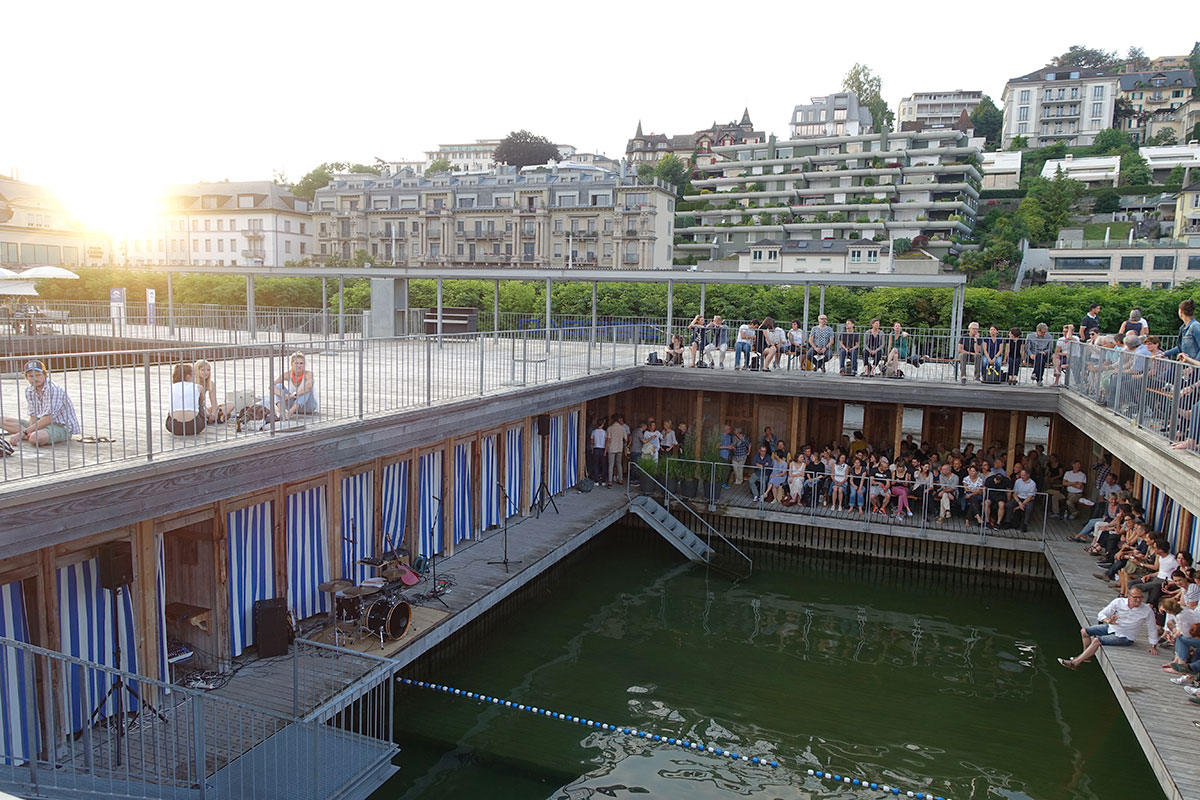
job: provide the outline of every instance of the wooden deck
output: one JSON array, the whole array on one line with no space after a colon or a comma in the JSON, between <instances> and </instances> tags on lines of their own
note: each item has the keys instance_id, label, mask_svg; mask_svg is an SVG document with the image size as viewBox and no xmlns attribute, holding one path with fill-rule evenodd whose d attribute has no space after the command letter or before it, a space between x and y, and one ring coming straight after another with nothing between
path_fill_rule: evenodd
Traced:
<instances>
[{"instance_id":1,"label":"wooden deck","mask_svg":"<svg viewBox=\"0 0 1200 800\"><path fill-rule=\"evenodd\" d=\"M1143 643L1132 647L1101 648L1096 658L1169 800L1194 800L1200 796L1200 730L1192 722L1200 719L1200 709L1192 705L1181 688L1170 683L1160 665L1171 660L1171 652L1164 647L1158 656L1150 655ZM1093 576L1098 570L1096 558L1085 553L1081 544L1069 542L1050 542L1046 550L1046 556L1082 627L1096 624L1096 614L1116 596L1116 591ZM1054 654L1068 658L1076 653ZM1095 668L1086 663L1080 669Z\"/></svg>"}]
</instances>

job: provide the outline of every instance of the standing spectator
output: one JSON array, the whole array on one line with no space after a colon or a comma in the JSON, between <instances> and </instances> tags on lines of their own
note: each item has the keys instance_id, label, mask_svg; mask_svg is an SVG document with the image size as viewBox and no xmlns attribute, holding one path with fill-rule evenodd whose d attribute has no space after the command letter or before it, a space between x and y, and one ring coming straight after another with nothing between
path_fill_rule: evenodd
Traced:
<instances>
[{"instance_id":1,"label":"standing spectator","mask_svg":"<svg viewBox=\"0 0 1200 800\"><path fill-rule=\"evenodd\" d=\"M939 513L935 521L940 523L951 518L951 505L957 496L960 482L958 476L953 473L949 464L944 464L941 468L937 484L936 491L939 502Z\"/></svg>"},{"instance_id":2,"label":"standing spectator","mask_svg":"<svg viewBox=\"0 0 1200 800\"><path fill-rule=\"evenodd\" d=\"M696 315L688 327L689 341L688 345L689 355L689 367L697 367L698 358L702 359L706 343L706 330L704 316Z\"/></svg>"},{"instance_id":3,"label":"standing spectator","mask_svg":"<svg viewBox=\"0 0 1200 800\"><path fill-rule=\"evenodd\" d=\"M759 323L752 320L739 326L735 347L735 370L741 370L743 356L745 360L745 365L748 370L751 362L751 356L755 339L755 333Z\"/></svg>"},{"instance_id":4,"label":"standing spectator","mask_svg":"<svg viewBox=\"0 0 1200 800\"><path fill-rule=\"evenodd\" d=\"M622 485L623 479L622 458L628 442L629 432L622 415L618 414L606 432L605 452L607 460L607 467L606 478L609 485L614 484L614 475L616 485Z\"/></svg>"},{"instance_id":5,"label":"standing spectator","mask_svg":"<svg viewBox=\"0 0 1200 800\"><path fill-rule=\"evenodd\" d=\"M801 369L804 369L805 354L805 332L798 319L791 320L791 327L787 334L787 349L789 356L789 367L793 359L799 359Z\"/></svg>"},{"instance_id":6,"label":"standing spectator","mask_svg":"<svg viewBox=\"0 0 1200 800\"><path fill-rule=\"evenodd\" d=\"M1024 341L1021 337L1020 328L1014 327L1009 330L1009 338L1006 344L1006 367L1008 375L1008 383L1015 386L1019 381L1020 370L1024 360L1023 347Z\"/></svg>"},{"instance_id":7,"label":"standing spectator","mask_svg":"<svg viewBox=\"0 0 1200 800\"><path fill-rule=\"evenodd\" d=\"M732 454L732 471L735 485L742 485L744 476L744 468L750 451L751 443L740 427L735 427Z\"/></svg>"},{"instance_id":8,"label":"standing spectator","mask_svg":"<svg viewBox=\"0 0 1200 800\"><path fill-rule=\"evenodd\" d=\"M724 369L725 365L724 361L728 346L728 329L719 315L714 315L708 326L708 332L707 343L704 348L704 355L707 362L710 367L714 366L713 353L717 352L719 356L719 368Z\"/></svg>"},{"instance_id":9,"label":"standing spectator","mask_svg":"<svg viewBox=\"0 0 1200 800\"><path fill-rule=\"evenodd\" d=\"M1044 371L1054 345L1054 340L1048 332L1048 326L1044 323L1038 323L1036 331L1029 334L1026 343L1026 351L1032 362L1032 374L1034 382L1038 385L1042 385Z\"/></svg>"},{"instance_id":10,"label":"standing spectator","mask_svg":"<svg viewBox=\"0 0 1200 800\"><path fill-rule=\"evenodd\" d=\"M1035 510L1037 486L1026 469L1021 469L1013 485L1012 493L1007 505L1007 513L1010 519L1010 523L1015 523L1019 517L1021 521L1020 528L1022 532L1027 532Z\"/></svg>"},{"instance_id":11,"label":"standing spectator","mask_svg":"<svg viewBox=\"0 0 1200 800\"><path fill-rule=\"evenodd\" d=\"M973 374L976 381L980 381L981 373L980 357L982 348L978 322L970 322L967 334L961 337L957 344L959 374L962 385L967 383L968 365L973 364Z\"/></svg>"},{"instance_id":12,"label":"standing spectator","mask_svg":"<svg viewBox=\"0 0 1200 800\"><path fill-rule=\"evenodd\" d=\"M981 341L982 349L983 368L986 374L989 370L999 373L1004 368L1005 343L999 334L997 326L992 325L989 329L988 336Z\"/></svg>"},{"instance_id":13,"label":"standing spectator","mask_svg":"<svg viewBox=\"0 0 1200 800\"><path fill-rule=\"evenodd\" d=\"M38 360L28 360L25 365L24 375L29 385L25 388L26 407L28 411L28 422L23 425L21 419L4 417L0 422L4 430L12 435L0 438L0 456L10 456L23 441L35 447L42 447L69 440L71 435L80 433L81 429L72 402L63 388L52 382L44 364Z\"/></svg>"},{"instance_id":14,"label":"standing spectator","mask_svg":"<svg viewBox=\"0 0 1200 800\"><path fill-rule=\"evenodd\" d=\"M648 427L646 423L641 423L631 432L629 445L630 457L630 461L635 464L642 458L643 452L645 434Z\"/></svg>"},{"instance_id":15,"label":"standing spectator","mask_svg":"<svg viewBox=\"0 0 1200 800\"><path fill-rule=\"evenodd\" d=\"M1101 646L1130 646L1135 643L1139 630L1145 630L1149 643L1149 652L1157 655L1158 630L1153 610L1143 602L1143 593L1141 589L1134 587L1127 598L1117 598L1096 615L1099 625L1084 628L1080 630L1084 648L1080 654L1072 658L1058 658L1061 665L1072 670L1092 658Z\"/></svg>"},{"instance_id":16,"label":"standing spectator","mask_svg":"<svg viewBox=\"0 0 1200 800\"><path fill-rule=\"evenodd\" d=\"M1200 321L1195 320L1195 301L1189 298L1180 303L1177 312L1181 323L1178 333L1178 344L1163 354L1166 358L1176 358L1182 355L1194 360L1200 359Z\"/></svg>"},{"instance_id":17,"label":"standing spectator","mask_svg":"<svg viewBox=\"0 0 1200 800\"><path fill-rule=\"evenodd\" d=\"M673 425L672 421L668 419L663 422L661 438L659 445L660 454L670 457L678 457L678 437Z\"/></svg>"},{"instance_id":18,"label":"standing spectator","mask_svg":"<svg viewBox=\"0 0 1200 800\"><path fill-rule=\"evenodd\" d=\"M728 483L729 479L730 467L735 444L735 438L732 427L728 424L724 426L722 437L719 444L719 459L722 463L720 470L720 479L722 488L726 489L730 488Z\"/></svg>"},{"instance_id":19,"label":"standing spectator","mask_svg":"<svg viewBox=\"0 0 1200 800\"><path fill-rule=\"evenodd\" d=\"M1064 326L1061 337L1057 340L1053 357L1054 377L1054 385L1058 386L1062 372L1067 370L1071 359L1075 354L1081 339L1074 334L1074 324L1069 324Z\"/></svg>"},{"instance_id":20,"label":"standing spectator","mask_svg":"<svg viewBox=\"0 0 1200 800\"><path fill-rule=\"evenodd\" d=\"M766 500L768 492L768 480L771 474L773 463L771 452L766 445L761 444L751 464L752 467L750 481L752 500Z\"/></svg>"},{"instance_id":21,"label":"standing spectator","mask_svg":"<svg viewBox=\"0 0 1200 800\"><path fill-rule=\"evenodd\" d=\"M885 356L886 337L880 327L880 321L877 317L871 320L869 329L863 335L862 340L864 369L863 377L871 376L880 371L880 365Z\"/></svg>"},{"instance_id":22,"label":"standing spectator","mask_svg":"<svg viewBox=\"0 0 1200 800\"><path fill-rule=\"evenodd\" d=\"M1142 338L1149 334L1149 324L1143 319L1140 307L1133 307L1130 312L1128 319L1121 324L1118 333L1119 337L1123 338L1127 335L1132 334Z\"/></svg>"},{"instance_id":23,"label":"standing spectator","mask_svg":"<svg viewBox=\"0 0 1200 800\"><path fill-rule=\"evenodd\" d=\"M659 460L659 450L663 434L658 430L655 422L652 419L643 434L643 444L642 449L643 457L647 456L656 462Z\"/></svg>"},{"instance_id":24,"label":"standing spectator","mask_svg":"<svg viewBox=\"0 0 1200 800\"><path fill-rule=\"evenodd\" d=\"M591 448L589 463L589 471L591 479L598 485L605 486L605 458L607 435L603 419L597 419L594 427L590 434Z\"/></svg>"},{"instance_id":25,"label":"standing spectator","mask_svg":"<svg viewBox=\"0 0 1200 800\"><path fill-rule=\"evenodd\" d=\"M1079 326L1079 334L1082 340L1089 341L1093 331L1099 333L1099 322L1098 318L1101 308L1100 304L1096 303L1091 303L1089 309L1082 319Z\"/></svg>"},{"instance_id":26,"label":"standing spectator","mask_svg":"<svg viewBox=\"0 0 1200 800\"><path fill-rule=\"evenodd\" d=\"M854 321L848 319L843 332L839 337L839 353L840 371L842 375L853 375L857 374L859 347L859 336L854 330ZM849 368L847 371L847 362L849 362Z\"/></svg>"},{"instance_id":27,"label":"standing spectator","mask_svg":"<svg viewBox=\"0 0 1200 800\"><path fill-rule=\"evenodd\" d=\"M768 447L769 452L774 452L778 440L770 426L766 426L763 431L763 435L759 443Z\"/></svg>"},{"instance_id":28,"label":"standing spectator","mask_svg":"<svg viewBox=\"0 0 1200 800\"><path fill-rule=\"evenodd\" d=\"M811 330L808 338L809 342L809 356L814 370L825 372L825 365L833 356L832 350L835 333L834 329L827 324L827 317L824 313L818 316L818 325Z\"/></svg>"}]
</instances>

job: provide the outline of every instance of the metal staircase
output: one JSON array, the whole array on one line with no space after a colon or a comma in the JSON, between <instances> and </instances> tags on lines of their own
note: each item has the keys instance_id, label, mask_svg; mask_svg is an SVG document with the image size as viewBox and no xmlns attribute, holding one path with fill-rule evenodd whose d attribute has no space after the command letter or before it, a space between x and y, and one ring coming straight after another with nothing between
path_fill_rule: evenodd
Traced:
<instances>
[{"instance_id":1,"label":"metal staircase","mask_svg":"<svg viewBox=\"0 0 1200 800\"><path fill-rule=\"evenodd\" d=\"M672 515L660 504L648 496L640 495L630 499L630 510L644 521L686 557L693 561L708 563L715 552L685 525Z\"/></svg>"}]
</instances>

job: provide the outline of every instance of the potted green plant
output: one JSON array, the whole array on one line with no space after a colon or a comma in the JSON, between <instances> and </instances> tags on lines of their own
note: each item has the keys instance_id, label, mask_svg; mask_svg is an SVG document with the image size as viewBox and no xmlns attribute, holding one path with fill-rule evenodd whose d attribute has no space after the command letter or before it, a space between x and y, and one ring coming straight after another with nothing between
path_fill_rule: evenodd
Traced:
<instances>
[{"instance_id":1,"label":"potted green plant","mask_svg":"<svg viewBox=\"0 0 1200 800\"><path fill-rule=\"evenodd\" d=\"M728 462L721 459L720 450L720 444L723 433L722 428L713 425L704 439L701 450L701 459L704 463L699 466L702 497L710 504L715 504L721 494L721 485L724 480ZM710 464L716 464L715 468Z\"/></svg>"},{"instance_id":2,"label":"potted green plant","mask_svg":"<svg viewBox=\"0 0 1200 800\"><path fill-rule=\"evenodd\" d=\"M678 461L672 460L671 465L673 470L678 468L678 479L679 493L686 498L693 499L699 497L699 481L696 475L697 465L691 461Z\"/></svg>"},{"instance_id":3,"label":"potted green plant","mask_svg":"<svg viewBox=\"0 0 1200 800\"><path fill-rule=\"evenodd\" d=\"M645 476L654 477L657 471L658 465L655 459L647 455L643 455L637 462L638 470L631 470L631 476L637 476L637 481L644 491L650 491L653 486L653 482Z\"/></svg>"},{"instance_id":4,"label":"potted green plant","mask_svg":"<svg viewBox=\"0 0 1200 800\"><path fill-rule=\"evenodd\" d=\"M680 478L683 473L681 469L678 461L673 459L669 460L660 456L660 466L663 476L660 480L664 483L668 491L674 494L678 494L679 490L679 482Z\"/></svg>"}]
</instances>

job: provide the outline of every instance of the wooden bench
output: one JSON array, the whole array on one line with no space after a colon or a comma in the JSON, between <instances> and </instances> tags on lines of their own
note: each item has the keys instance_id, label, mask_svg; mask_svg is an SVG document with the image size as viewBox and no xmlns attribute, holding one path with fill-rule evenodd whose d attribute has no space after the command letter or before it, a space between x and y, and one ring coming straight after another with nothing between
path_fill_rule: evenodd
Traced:
<instances>
[{"instance_id":1,"label":"wooden bench","mask_svg":"<svg viewBox=\"0 0 1200 800\"><path fill-rule=\"evenodd\" d=\"M442 334L451 334L474 333L478 331L478 309L466 307L442 307ZM438 334L438 318L436 309L430 309L426 314L424 320L425 334L430 335Z\"/></svg>"}]
</instances>

